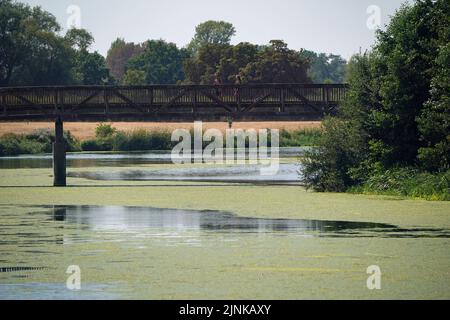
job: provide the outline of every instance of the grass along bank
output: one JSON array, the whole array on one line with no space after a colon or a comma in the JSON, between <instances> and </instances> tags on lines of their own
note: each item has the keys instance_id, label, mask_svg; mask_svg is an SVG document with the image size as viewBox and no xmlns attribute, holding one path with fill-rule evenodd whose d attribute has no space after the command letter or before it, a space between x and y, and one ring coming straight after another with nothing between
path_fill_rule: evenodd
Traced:
<instances>
[{"instance_id":1,"label":"grass along bank","mask_svg":"<svg viewBox=\"0 0 450 320\"><path fill-rule=\"evenodd\" d=\"M119 130L113 126L108 124L99 124L95 130L95 138L79 140L72 135L70 131L66 131L65 135L68 146L68 151L72 152L83 151L91 152L100 151L137 151L160 150L171 150L178 142L171 142L171 131L163 129L151 129L139 128L131 130ZM51 152L54 139L54 135L49 129L40 129L28 134L15 134L11 133L3 135L0 139L0 156L12 156L22 154L34 154L47 153ZM321 136L321 129L315 128L307 128L305 129L290 130L284 129L280 129L280 147L290 147L313 146L317 143Z\"/></svg>"},{"instance_id":2,"label":"grass along bank","mask_svg":"<svg viewBox=\"0 0 450 320\"><path fill-rule=\"evenodd\" d=\"M0 139L0 156L12 156L24 154L39 154L52 152L52 144L55 140L54 132L46 129L39 129L32 133L20 135L11 133L3 135ZM82 150L79 142L76 138L72 136L70 132L66 131L65 130L64 135L68 147L67 152L77 152Z\"/></svg>"},{"instance_id":3,"label":"grass along bank","mask_svg":"<svg viewBox=\"0 0 450 320\"><path fill-rule=\"evenodd\" d=\"M81 142L81 149L84 151L132 151L155 150L171 150L178 142L171 141L171 132L162 130L158 131L154 131L143 129L137 129L130 131L120 131L109 125L99 125L96 130L96 135L95 139L91 139ZM280 132L280 147L294 147L315 146L321 136L321 129L303 129L292 131L282 129ZM195 136L191 129L191 137ZM204 147L209 143L204 142ZM270 145L270 134L268 142Z\"/></svg>"},{"instance_id":4,"label":"grass along bank","mask_svg":"<svg viewBox=\"0 0 450 320\"><path fill-rule=\"evenodd\" d=\"M404 196L429 200L435 200L450 201L450 170L440 173L434 173L422 172L413 168L399 168L397 169L392 169L369 176L367 180L361 185L349 188L348 192L353 193L374 194L378 194L400 196Z\"/></svg>"}]
</instances>

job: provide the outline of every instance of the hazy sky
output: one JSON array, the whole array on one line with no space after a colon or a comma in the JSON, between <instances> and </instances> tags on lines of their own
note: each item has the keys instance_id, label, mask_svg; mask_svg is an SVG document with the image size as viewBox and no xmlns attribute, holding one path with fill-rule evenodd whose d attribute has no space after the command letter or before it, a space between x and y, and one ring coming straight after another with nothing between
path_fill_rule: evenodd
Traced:
<instances>
[{"instance_id":1,"label":"hazy sky","mask_svg":"<svg viewBox=\"0 0 450 320\"><path fill-rule=\"evenodd\" d=\"M32 5L39 5L56 16L61 25L66 29L67 21L74 16L68 13L68 8L72 5L79 6L81 27L88 29L94 35L96 42L93 49L105 54L113 40L120 36L128 41L140 42L150 39L164 39L182 46L186 45L193 36L196 25L207 20L224 20L230 22L235 26L237 33L232 42L237 43L243 41L259 44L266 44L272 39L284 39L292 49L304 48L320 52L342 54L346 59L361 49L370 48L374 41L375 32L367 27L367 20L373 17L373 13L367 13L369 6L378 6L382 25L386 24L391 16L405 0L127 0L21 0Z\"/></svg>"}]
</instances>

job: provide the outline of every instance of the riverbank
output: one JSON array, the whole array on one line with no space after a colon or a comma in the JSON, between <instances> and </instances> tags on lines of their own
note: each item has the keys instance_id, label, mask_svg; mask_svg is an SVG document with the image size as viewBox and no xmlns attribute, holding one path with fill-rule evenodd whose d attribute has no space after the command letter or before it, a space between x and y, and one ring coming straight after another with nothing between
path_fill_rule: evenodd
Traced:
<instances>
[{"instance_id":1,"label":"riverbank","mask_svg":"<svg viewBox=\"0 0 450 320\"><path fill-rule=\"evenodd\" d=\"M65 131L65 137L68 147L68 152L90 151L143 151L147 150L160 151L171 150L178 142L172 141L172 132L167 128L156 128L150 129L142 127L131 127L126 130L121 130L117 127L111 124L98 124L95 128L95 137L87 139L80 139L70 131ZM49 153L52 149L52 143L55 139L53 131L50 129L41 128L35 130L30 133L24 133L18 134L10 132L0 137L0 156L8 156ZM313 146L317 144L322 134L321 128L311 128L295 129L297 130L281 128L279 134L279 147L298 147ZM193 130L190 123L184 127L190 130L192 138L194 137ZM208 131L208 126L203 128L203 132ZM241 128L247 128L247 124L242 124ZM265 129L263 122L258 125ZM268 143L270 143L271 133L268 136ZM227 130L222 124L222 131ZM204 142L204 148L209 143ZM180 124L181 129L184 124ZM236 125L235 129L240 128Z\"/></svg>"}]
</instances>

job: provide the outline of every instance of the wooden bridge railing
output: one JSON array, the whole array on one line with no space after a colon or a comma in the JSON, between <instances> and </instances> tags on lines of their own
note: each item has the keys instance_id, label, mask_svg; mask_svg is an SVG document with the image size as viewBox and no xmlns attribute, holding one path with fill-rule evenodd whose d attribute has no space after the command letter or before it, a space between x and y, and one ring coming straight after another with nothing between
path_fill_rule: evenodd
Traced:
<instances>
[{"instance_id":1,"label":"wooden bridge railing","mask_svg":"<svg viewBox=\"0 0 450 320\"><path fill-rule=\"evenodd\" d=\"M63 135L63 121L100 121L109 120L132 121L157 121L226 120L230 118L243 121L286 120L320 120L325 114L335 112L339 104L345 98L347 85L264 84L253 85L187 86L139 86L129 87L107 86L46 87L0 88L0 121L55 121L55 141L53 145L53 158L54 186L66 186L66 146Z\"/></svg>"},{"instance_id":2,"label":"wooden bridge railing","mask_svg":"<svg viewBox=\"0 0 450 320\"><path fill-rule=\"evenodd\" d=\"M343 84L254 84L250 85L165 85L143 86L88 86L40 87L0 88L0 121L24 120L31 121L44 121L53 120L59 117L67 121L86 121L113 120L134 121L138 120L159 121L218 120L229 118L244 120L283 120L320 119L327 113L333 113L345 97L347 86Z\"/></svg>"}]
</instances>

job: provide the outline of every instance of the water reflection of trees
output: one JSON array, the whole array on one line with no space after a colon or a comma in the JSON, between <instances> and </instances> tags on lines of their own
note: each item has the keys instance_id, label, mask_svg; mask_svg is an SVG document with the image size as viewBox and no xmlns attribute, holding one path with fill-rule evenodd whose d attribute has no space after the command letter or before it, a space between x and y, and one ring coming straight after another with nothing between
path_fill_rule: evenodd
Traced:
<instances>
[{"instance_id":1,"label":"water reflection of trees","mask_svg":"<svg viewBox=\"0 0 450 320\"><path fill-rule=\"evenodd\" d=\"M118 229L123 230L144 228L183 231L218 231L241 232L304 232L308 231L317 232L337 232L347 230L382 228L390 228L394 226L383 224L360 222L326 221L290 219L272 219L240 217L230 213L215 211L202 211L167 209L134 207L103 207L76 206L72 207L58 207L53 210L54 221L64 221L93 229Z\"/></svg>"}]
</instances>

